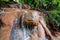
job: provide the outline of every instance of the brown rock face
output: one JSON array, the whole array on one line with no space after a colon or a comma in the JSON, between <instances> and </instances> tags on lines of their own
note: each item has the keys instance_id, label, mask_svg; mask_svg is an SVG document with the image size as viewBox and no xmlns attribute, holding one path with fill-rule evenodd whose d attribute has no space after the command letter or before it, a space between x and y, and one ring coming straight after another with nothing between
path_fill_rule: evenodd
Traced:
<instances>
[{"instance_id":1,"label":"brown rock face","mask_svg":"<svg viewBox=\"0 0 60 40\"><path fill-rule=\"evenodd\" d=\"M45 40L45 32L41 24L39 23L39 18L40 18L39 14L38 14L39 12L36 11L33 11L33 10L19 10L19 9L10 9L9 7L8 9L5 9L5 12L4 13L0 15L0 19L3 24L3 25L1 26L1 30L0 31L1 34L0 35L1 35L1 37L0 40ZM30 29L31 27L34 27L34 28L32 28L32 30L30 30L25 28L26 27L25 25L29 25L30 24L34 26L30 26ZM22 27L22 26L20 26L19 21L23 21L23 26L24 26L24 28L19 28ZM20 19L20 18L23 18L23 20ZM26 35L29 35L26 37ZM24 29L25 29L25 32ZM22 16L22 17L21 16ZM24 17L23 16L24 16ZM29 27L29 26L28 27ZM25 34L26 33L26 34Z\"/></svg>"},{"instance_id":2,"label":"brown rock face","mask_svg":"<svg viewBox=\"0 0 60 40\"><path fill-rule=\"evenodd\" d=\"M16 29L16 33L15 34L18 34L13 36L11 38L11 40L16 40L14 39L19 40L45 40L45 34L44 30L42 26L39 22L39 17L40 19L39 13L38 15L39 12L31 10L22 10L23 12L21 19L23 20L19 20L23 23L20 23L24 25L20 26L22 28L17 28L15 27L12 29ZM15 33L11 33L11 35L13 35ZM14 30L11 31L13 32ZM33 25L33 26L32 27L32 25ZM18 35L18 36L17 37L17 35Z\"/></svg>"},{"instance_id":3,"label":"brown rock face","mask_svg":"<svg viewBox=\"0 0 60 40\"><path fill-rule=\"evenodd\" d=\"M26 11L28 12L24 14L24 20L23 18L24 25L32 24L36 26L37 24L38 26L39 20L39 16L37 11L33 11L29 10L31 11Z\"/></svg>"},{"instance_id":4,"label":"brown rock face","mask_svg":"<svg viewBox=\"0 0 60 40\"><path fill-rule=\"evenodd\" d=\"M10 36L12 28L13 28L16 23L16 19L18 18L17 10L15 13L14 9L12 9L8 8L7 10L6 8L4 13L0 15L0 19L3 24L2 24L0 32L2 33L0 34L1 36L0 40L10 40ZM20 12L19 11L19 13L20 13Z\"/></svg>"}]
</instances>

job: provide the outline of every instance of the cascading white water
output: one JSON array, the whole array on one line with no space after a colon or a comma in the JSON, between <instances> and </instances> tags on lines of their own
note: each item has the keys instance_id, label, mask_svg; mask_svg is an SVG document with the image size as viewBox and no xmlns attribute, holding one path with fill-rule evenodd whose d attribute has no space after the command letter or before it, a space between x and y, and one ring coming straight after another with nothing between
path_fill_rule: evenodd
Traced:
<instances>
[{"instance_id":1,"label":"cascading white water","mask_svg":"<svg viewBox=\"0 0 60 40\"><path fill-rule=\"evenodd\" d=\"M25 28L25 27L23 23L25 15L23 13L21 22L22 32L22 40L29 40L31 33L28 27L28 24L26 27L28 28ZM30 25L29 25L30 27L32 26Z\"/></svg>"},{"instance_id":2,"label":"cascading white water","mask_svg":"<svg viewBox=\"0 0 60 40\"><path fill-rule=\"evenodd\" d=\"M21 11L22 8L22 4L20 2L19 7Z\"/></svg>"},{"instance_id":3,"label":"cascading white water","mask_svg":"<svg viewBox=\"0 0 60 40\"><path fill-rule=\"evenodd\" d=\"M3 14L4 12L4 8L1 12L0 10L0 14Z\"/></svg>"},{"instance_id":4,"label":"cascading white water","mask_svg":"<svg viewBox=\"0 0 60 40\"><path fill-rule=\"evenodd\" d=\"M32 14L29 16L29 14L28 13L22 14L22 16L20 21L21 21L21 28L17 28L17 26L14 27L12 31L12 35L11 35L12 37L11 37L11 40L33 40L34 38L35 40L45 40L45 33L44 32L45 32L41 24L38 25L38 27L40 34L36 32L38 32L37 27L34 26L30 24L25 26L23 21L24 21L24 17L27 16L29 19L31 19L30 17L32 17L33 20L34 21L35 19L34 18L38 18L38 17L36 17L36 15L38 16L36 13L35 14ZM31 30L31 27L34 27L33 29L33 31ZM41 36L39 37L38 34ZM33 16L35 16L33 17ZM30 27L28 28L28 27ZM34 12L33 12L34 13ZM29 17L28 17L29 16ZM46 40L47 40L47 39Z\"/></svg>"},{"instance_id":5,"label":"cascading white water","mask_svg":"<svg viewBox=\"0 0 60 40\"><path fill-rule=\"evenodd\" d=\"M18 28L17 24L20 22L18 22L19 20L17 18L13 28L12 29L11 33L10 40L27 40L31 37L29 37L30 31L27 31L24 25L23 26L24 15L23 13L21 20L21 28L22 29ZM27 27L27 29L28 29L28 28Z\"/></svg>"},{"instance_id":6,"label":"cascading white water","mask_svg":"<svg viewBox=\"0 0 60 40\"><path fill-rule=\"evenodd\" d=\"M21 25L22 27L22 31L23 33L22 40L26 40L26 30L23 24L24 16L23 14L22 19Z\"/></svg>"}]
</instances>

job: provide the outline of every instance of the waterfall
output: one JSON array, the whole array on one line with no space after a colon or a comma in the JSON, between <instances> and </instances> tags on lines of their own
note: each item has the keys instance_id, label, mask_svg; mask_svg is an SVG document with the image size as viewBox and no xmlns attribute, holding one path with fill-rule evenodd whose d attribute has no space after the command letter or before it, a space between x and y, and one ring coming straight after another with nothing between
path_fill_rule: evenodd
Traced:
<instances>
[{"instance_id":1,"label":"waterfall","mask_svg":"<svg viewBox=\"0 0 60 40\"><path fill-rule=\"evenodd\" d=\"M11 35L11 40L35 40L33 39L38 40L47 40L49 39L45 39L45 32L41 24L37 25L37 27L33 26L35 25L30 23L26 25L24 25L24 21L25 17L28 17L29 21L31 18L33 21L37 21L33 18L37 18L38 20L38 15L36 11L35 14L30 14L30 16L27 12L27 10L23 15L22 13L21 20L20 19L21 23L19 24L20 26L22 28L17 28L19 27L15 25L12 30ZM17 20L16 23L17 25L18 23L17 22L20 20L15 19ZM39 33L36 32L40 32L40 35ZM37 35L39 34L39 36ZM34 13L34 12L33 11L33 13ZM43 21L43 23L44 23L44 22ZM38 29L37 30L37 28L38 28Z\"/></svg>"},{"instance_id":2,"label":"waterfall","mask_svg":"<svg viewBox=\"0 0 60 40\"><path fill-rule=\"evenodd\" d=\"M21 11L22 8L22 4L20 2L19 7Z\"/></svg>"},{"instance_id":3,"label":"waterfall","mask_svg":"<svg viewBox=\"0 0 60 40\"><path fill-rule=\"evenodd\" d=\"M26 25L23 24L24 18L26 13L22 15L21 25L22 29L22 40L29 40L31 33L28 27L30 26L31 28L31 25L24 26Z\"/></svg>"},{"instance_id":4,"label":"waterfall","mask_svg":"<svg viewBox=\"0 0 60 40\"><path fill-rule=\"evenodd\" d=\"M4 12L4 8L1 12L0 10L0 14L3 14Z\"/></svg>"},{"instance_id":5,"label":"waterfall","mask_svg":"<svg viewBox=\"0 0 60 40\"><path fill-rule=\"evenodd\" d=\"M18 30L18 26L16 24L19 24L17 22L19 21L16 19L18 21L14 22L16 23L15 25L12 29L11 34L10 38L11 36L10 40L27 40L31 37L29 37L30 32L27 32L27 31L24 25L23 26L24 15L23 13L21 21L21 29L19 28ZM28 29L28 28L27 27L27 29Z\"/></svg>"},{"instance_id":6,"label":"waterfall","mask_svg":"<svg viewBox=\"0 0 60 40\"><path fill-rule=\"evenodd\" d=\"M26 30L23 24L24 16L23 14L22 19L21 25L22 27L22 31L23 33L22 40L26 40Z\"/></svg>"}]
</instances>

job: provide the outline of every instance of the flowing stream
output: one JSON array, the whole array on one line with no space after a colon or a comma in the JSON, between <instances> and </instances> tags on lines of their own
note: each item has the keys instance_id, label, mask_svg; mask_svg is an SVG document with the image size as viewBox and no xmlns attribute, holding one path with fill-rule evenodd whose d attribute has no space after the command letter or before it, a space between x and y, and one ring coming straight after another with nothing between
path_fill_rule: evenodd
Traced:
<instances>
[{"instance_id":1,"label":"flowing stream","mask_svg":"<svg viewBox=\"0 0 60 40\"><path fill-rule=\"evenodd\" d=\"M17 26L15 25L12 30L11 35L11 36L10 40L27 40L31 37L29 37L30 32L28 30L28 33L24 25L23 24L24 16L22 16L21 25L21 29L19 29L19 32ZM28 29L28 28L27 27L27 29ZM22 33L22 34L21 35L21 33Z\"/></svg>"},{"instance_id":2,"label":"flowing stream","mask_svg":"<svg viewBox=\"0 0 60 40\"><path fill-rule=\"evenodd\" d=\"M22 28L18 29L18 26L15 25L12 30L11 35L11 36L10 40L32 40L30 39L32 35L33 38L36 36L39 38L37 35L36 33L37 31L36 27L35 29L34 27L32 24L30 24L26 26L23 24L24 18L24 16L25 18L24 13L21 18L21 24L20 22L21 27ZM41 32L43 32L41 36L41 37L44 37L45 33L44 35L44 30L41 25L40 30L41 28ZM34 30L33 29L34 34L33 35L31 31L32 31L33 28ZM18 23L18 21L20 20L16 20L17 25ZM37 40L37 39L36 37L35 40ZM45 39L43 38L40 40ZM46 40L48 40L47 37ZM42 35L43 35L44 36L42 36ZM39 40L41 39L38 39Z\"/></svg>"},{"instance_id":3,"label":"flowing stream","mask_svg":"<svg viewBox=\"0 0 60 40\"><path fill-rule=\"evenodd\" d=\"M22 4L19 4L20 11L22 8Z\"/></svg>"}]
</instances>

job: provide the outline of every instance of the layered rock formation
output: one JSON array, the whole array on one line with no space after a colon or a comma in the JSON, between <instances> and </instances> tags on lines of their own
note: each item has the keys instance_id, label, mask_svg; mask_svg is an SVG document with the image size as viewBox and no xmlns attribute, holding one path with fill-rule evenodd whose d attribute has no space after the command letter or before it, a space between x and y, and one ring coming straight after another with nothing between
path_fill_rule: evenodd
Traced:
<instances>
[{"instance_id":1,"label":"layered rock formation","mask_svg":"<svg viewBox=\"0 0 60 40\"><path fill-rule=\"evenodd\" d=\"M45 32L46 30L47 36L48 34L51 38L51 40L60 40L57 36L57 38L54 37L46 26L45 22L42 15L41 16L42 13L37 11L24 9L21 10L16 8L10 9L12 8L6 8L5 7L4 12L0 13L0 26L1 24L0 29L0 40L46 40Z\"/></svg>"},{"instance_id":2,"label":"layered rock formation","mask_svg":"<svg viewBox=\"0 0 60 40\"><path fill-rule=\"evenodd\" d=\"M39 15L38 14L39 12L36 11L33 11L33 10L31 11L31 10L19 10L19 9L10 9L9 7L8 9L4 9L4 13L0 15L0 19L3 24L3 25L1 26L1 29L0 29L1 31L0 32L1 32L1 40L16 40L17 37L17 40L25 40L26 39L26 40L33 40L34 39L34 40L39 40L39 39L42 39L43 40L44 39L45 40L45 33L43 27L41 26L39 22ZM22 26L21 25L22 23L20 23L20 21L23 21L23 26L25 27L23 29L25 29L26 32L28 32L28 33L25 34L28 34L28 37L27 38L24 37L24 32L22 31ZM28 26L29 27L28 25L30 25L30 29L27 28L27 29L25 29L26 26ZM20 16L26 16L24 18ZM15 38L16 35L18 36ZM23 18L23 20L20 19ZM12 34L15 34L15 35L12 35ZM15 34L16 32L17 34ZM24 37L24 39L22 39ZM32 29L32 30L29 30ZM19 37L22 37L22 38ZM15 30L17 30L15 31ZM29 32L29 31L31 31ZM35 31L37 31L35 32ZM23 33L21 34L21 33ZM44 35L42 36L42 35ZM28 38L28 37L30 37ZM26 22L26 23L25 23ZM31 24L31 25L30 25ZM15 28L16 28L16 29ZM14 30L15 29L15 30ZM28 33L29 33L29 34ZM26 36L26 35L25 35ZM37 38L36 37L37 37ZM36 38L36 39L35 39Z\"/></svg>"}]
</instances>

